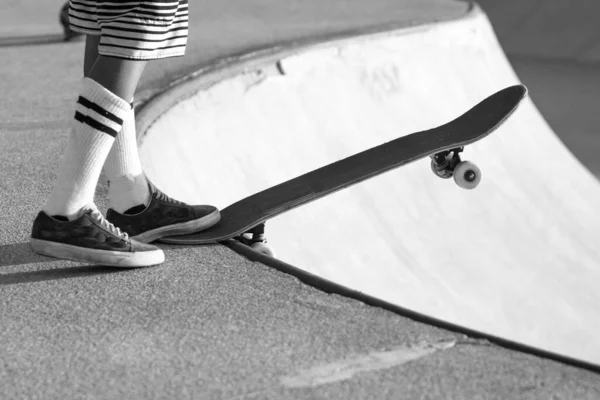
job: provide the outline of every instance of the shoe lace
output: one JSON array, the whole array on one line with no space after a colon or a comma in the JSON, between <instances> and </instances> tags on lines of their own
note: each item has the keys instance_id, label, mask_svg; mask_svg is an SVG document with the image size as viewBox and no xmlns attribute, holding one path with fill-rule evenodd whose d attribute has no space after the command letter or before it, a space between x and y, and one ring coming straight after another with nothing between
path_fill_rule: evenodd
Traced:
<instances>
[{"instance_id":1,"label":"shoe lace","mask_svg":"<svg viewBox=\"0 0 600 400\"><path fill-rule=\"evenodd\" d=\"M92 208L91 216L104 228L108 231L124 239L128 239L128 234L122 231L117 227L107 220L101 213L98 209Z\"/></svg>"},{"instance_id":2,"label":"shoe lace","mask_svg":"<svg viewBox=\"0 0 600 400\"><path fill-rule=\"evenodd\" d=\"M162 201L169 202L179 205L185 205L185 203L181 201L176 200L167 195L163 192L161 191L157 191L156 196L157 194L157 199Z\"/></svg>"}]
</instances>

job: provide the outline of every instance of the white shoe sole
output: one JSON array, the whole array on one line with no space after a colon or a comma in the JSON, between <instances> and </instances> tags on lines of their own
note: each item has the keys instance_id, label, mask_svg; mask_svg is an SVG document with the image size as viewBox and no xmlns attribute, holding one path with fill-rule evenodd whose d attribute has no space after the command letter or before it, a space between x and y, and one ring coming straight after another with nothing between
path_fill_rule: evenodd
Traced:
<instances>
[{"instance_id":1,"label":"white shoe sole","mask_svg":"<svg viewBox=\"0 0 600 400\"><path fill-rule=\"evenodd\" d=\"M220 214L219 210L215 210L214 212L202 218L178 224L175 224L148 231L136 236L132 236L132 239L145 243L150 243L163 237L189 234L205 230L215 225L220 219Z\"/></svg>"},{"instance_id":2,"label":"white shoe sole","mask_svg":"<svg viewBox=\"0 0 600 400\"><path fill-rule=\"evenodd\" d=\"M161 249L151 251L131 252L124 252L104 250L92 249L60 243L41 240L31 238L30 242L32 249L39 254L56 258L89 263L113 267L132 268L146 267L156 265L163 263L165 258L164 253Z\"/></svg>"}]
</instances>

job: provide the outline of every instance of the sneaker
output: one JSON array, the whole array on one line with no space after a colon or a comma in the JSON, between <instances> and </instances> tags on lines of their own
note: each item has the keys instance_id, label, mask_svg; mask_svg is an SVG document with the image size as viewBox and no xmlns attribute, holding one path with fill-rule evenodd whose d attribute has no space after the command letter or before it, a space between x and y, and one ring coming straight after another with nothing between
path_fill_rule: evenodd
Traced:
<instances>
[{"instance_id":1,"label":"sneaker","mask_svg":"<svg viewBox=\"0 0 600 400\"><path fill-rule=\"evenodd\" d=\"M145 243L149 243L167 236L181 235L198 232L210 228L220 220L220 212L216 207L207 205L197 205L191 206L183 202L172 199L149 182L151 198L148 206L138 206L131 209L122 214L110 208L107 213L107 219L112 223L127 233L134 239Z\"/></svg>"},{"instance_id":2,"label":"sneaker","mask_svg":"<svg viewBox=\"0 0 600 400\"><path fill-rule=\"evenodd\" d=\"M33 251L39 254L52 257L115 267L143 267L161 264L164 260L164 254L162 250L155 246L137 242L133 240L125 233L108 222L93 204L82 209L77 219L70 221L63 217L51 217L43 211L39 212L34 222L30 241Z\"/></svg>"}]
</instances>

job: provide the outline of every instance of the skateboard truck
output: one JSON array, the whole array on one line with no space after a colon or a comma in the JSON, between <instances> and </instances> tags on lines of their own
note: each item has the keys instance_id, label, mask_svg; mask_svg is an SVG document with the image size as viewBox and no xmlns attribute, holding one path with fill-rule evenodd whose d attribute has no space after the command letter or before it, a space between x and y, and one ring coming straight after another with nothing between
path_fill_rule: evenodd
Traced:
<instances>
[{"instance_id":1,"label":"skateboard truck","mask_svg":"<svg viewBox=\"0 0 600 400\"><path fill-rule=\"evenodd\" d=\"M443 179L447 179L454 178L456 184L460 187L466 189L474 189L479 185L482 176L480 168L475 164L469 161L462 161L460 155L463 151L465 147L458 147L438 153L431 156L431 169L435 175Z\"/></svg>"},{"instance_id":2,"label":"skateboard truck","mask_svg":"<svg viewBox=\"0 0 600 400\"><path fill-rule=\"evenodd\" d=\"M257 252L271 257L275 257L275 253L272 247L267 244L267 240L265 234L265 222L263 222L242 234L234 239L250 247Z\"/></svg>"}]
</instances>

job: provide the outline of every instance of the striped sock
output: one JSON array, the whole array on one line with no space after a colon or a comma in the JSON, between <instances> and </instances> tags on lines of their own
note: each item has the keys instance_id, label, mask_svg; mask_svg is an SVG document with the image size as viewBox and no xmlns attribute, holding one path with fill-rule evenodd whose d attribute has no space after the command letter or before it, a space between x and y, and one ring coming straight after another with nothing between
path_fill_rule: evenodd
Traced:
<instances>
[{"instance_id":1,"label":"striped sock","mask_svg":"<svg viewBox=\"0 0 600 400\"><path fill-rule=\"evenodd\" d=\"M150 191L142 167L139 156L137 145L137 135L135 123L135 116L133 106L125 116L123 126L121 131L117 137L104 166L104 171L109 183L108 195L109 207L120 213L122 213L136 206L144 205L148 205L150 200Z\"/></svg>"},{"instance_id":2,"label":"striped sock","mask_svg":"<svg viewBox=\"0 0 600 400\"><path fill-rule=\"evenodd\" d=\"M70 219L76 218L79 211L85 206L93 202L96 186L104 163L117 134L121 129L124 116L130 108L129 104L96 82L88 78L83 78L81 86L80 95L76 105L76 111L67 147L59 170L58 177L53 190L43 209L47 214L64 216Z\"/></svg>"}]
</instances>

